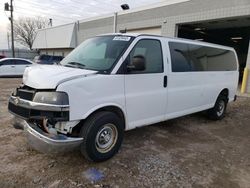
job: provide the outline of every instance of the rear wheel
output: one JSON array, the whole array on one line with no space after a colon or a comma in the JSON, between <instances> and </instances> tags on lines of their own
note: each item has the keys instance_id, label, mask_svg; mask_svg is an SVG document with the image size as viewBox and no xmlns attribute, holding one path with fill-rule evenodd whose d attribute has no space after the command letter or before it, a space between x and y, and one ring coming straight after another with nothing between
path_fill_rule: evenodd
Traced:
<instances>
[{"instance_id":1,"label":"rear wheel","mask_svg":"<svg viewBox=\"0 0 250 188\"><path fill-rule=\"evenodd\" d=\"M83 142L81 145L81 153L88 159L92 161L104 161L110 158L115 155L118 151L121 145L123 138L124 132L123 123L119 117L115 113L111 112L107 112L99 112L93 115L87 119L82 128L80 133L83 138Z\"/></svg>"},{"instance_id":2,"label":"rear wheel","mask_svg":"<svg viewBox=\"0 0 250 188\"><path fill-rule=\"evenodd\" d=\"M227 105L228 101L227 97L224 95L220 95L217 99L215 104L213 108L210 109L206 112L208 113L208 117L213 120L218 120L222 119L225 115Z\"/></svg>"}]
</instances>

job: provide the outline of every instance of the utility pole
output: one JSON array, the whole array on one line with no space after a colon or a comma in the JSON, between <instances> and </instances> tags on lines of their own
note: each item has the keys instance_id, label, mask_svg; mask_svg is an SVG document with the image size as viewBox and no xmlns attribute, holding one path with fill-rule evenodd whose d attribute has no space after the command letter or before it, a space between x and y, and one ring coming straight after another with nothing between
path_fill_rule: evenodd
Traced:
<instances>
[{"instance_id":1,"label":"utility pole","mask_svg":"<svg viewBox=\"0 0 250 188\"><path fill-rule=\"evenodd\" d=\"M7 32L7 39L8 45L8 49L10 49L9 38L9 32Z\"/></svg>"},{"instance_id":2,"label":"utility pole","mask_svg":"<svg viewBox=\"0 0 250 188\"><path fill-rule=\"evenodd\" d=\"M11 36L12 50L12 57L15 58L15 53L14 44L14 40L13 25L13 0L10 0L10 9L11 15L10 20L11 18L10 22L11 20Z\"/></svg>"},{"instance_id":3,"label":"utility pole","mask_svg":"<svg viewBox=\"0 0 250 188\"><path fill-rule=\"evenodd\" d=\"M10 6L9 3L5 3L5 11L10 11L11 15L10 15L9 19L11 23L11 41L12 47L11 45L12 49L12 56L14 59L15 55L14 44L14 40L13 25L13 0L10 0Z\"/></svg>"}]
</instances>

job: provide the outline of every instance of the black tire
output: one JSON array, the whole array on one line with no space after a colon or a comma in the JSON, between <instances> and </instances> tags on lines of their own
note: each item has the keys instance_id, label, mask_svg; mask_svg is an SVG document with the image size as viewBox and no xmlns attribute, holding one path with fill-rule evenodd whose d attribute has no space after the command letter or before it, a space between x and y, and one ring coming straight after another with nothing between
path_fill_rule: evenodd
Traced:
<instances>
[{"instance_id":1,"label":"black tire","mask_svg":"<svg viewBox=\"0 0 250 188\"><path fill-rule=\"evenodd\" d=\"M207 112L209 118L213 120L220 120L224 118L227 106L228 100L226 96L224 95L219 95L213 108L209 109Z\"/></svg>"},{"instance_id":2,"label":"black tire","mask_svg":"<svg viewBox=\"0 0 250 188\"><path fill-rule=\"evenodd\" d=\"M122 143L124 134L124 126L122 121L115 113L103 111L104 112L98 112L89 117L86 121L81 129L80 135L83 137L83 142L80 147L81 152L89 161L99 162L107 160L115 155L118 151Z\"/></svg>"}]
</instances>

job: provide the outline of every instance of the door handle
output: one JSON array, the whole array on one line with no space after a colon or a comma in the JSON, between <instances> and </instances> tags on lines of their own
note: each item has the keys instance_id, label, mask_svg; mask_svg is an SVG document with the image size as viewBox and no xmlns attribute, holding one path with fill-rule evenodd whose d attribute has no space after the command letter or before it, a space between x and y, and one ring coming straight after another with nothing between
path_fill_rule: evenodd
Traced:
<instances>
[{"instance_id":1,"label":"door handle","mask_svg":"<svg viewBox=\"0 0 250 188\"><path fill-rule=\"evenodd\" d=\"M10 66L13 68L16 66L14 65Z\"/></svg>"},{"instance_id":2,"label":"door handle","mask_svg":"<svg viewBox=\"0 0 250 188\"><path fill-rule=\"evenodd\" d=\"M164 89L165 88L167 87L167 76L165 74L163 82Z\"/></svg>"}]
</instances>

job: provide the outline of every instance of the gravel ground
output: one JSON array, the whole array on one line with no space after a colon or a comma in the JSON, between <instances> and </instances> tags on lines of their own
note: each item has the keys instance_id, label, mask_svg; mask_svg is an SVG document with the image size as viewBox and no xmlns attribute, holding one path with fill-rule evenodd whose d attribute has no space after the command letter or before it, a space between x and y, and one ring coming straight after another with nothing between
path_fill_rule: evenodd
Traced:
<instances>
[{"instance_id":1,"label":"gravel ground","mask_svg":"<svg viewBox=\"0 0 250 188\"><path fill-rule=\"evenodd\" d=\"M91 163L84 159L78 151L72 152L67 154L54 156L40 153L29 148L26 142L25 136L22 130L14 129L11 124L11 116L7 111L7 100L11 90L17 86L21 81L20 79L1 79L0 80L0 150L0 187L48 187L52 188L57 187L116 187L206 187L219 188L224 187L228 188L233 187L250 187L250 97L239 97L237 101L229 105L226 116L223 120L215 122L207 119L204 114L200 113L184 117L158 124L141 128L126 132L124 142L120 151L116 156L106 162L98 163Z\"/></svg>"}]
</instances>

